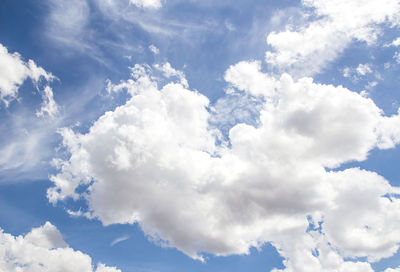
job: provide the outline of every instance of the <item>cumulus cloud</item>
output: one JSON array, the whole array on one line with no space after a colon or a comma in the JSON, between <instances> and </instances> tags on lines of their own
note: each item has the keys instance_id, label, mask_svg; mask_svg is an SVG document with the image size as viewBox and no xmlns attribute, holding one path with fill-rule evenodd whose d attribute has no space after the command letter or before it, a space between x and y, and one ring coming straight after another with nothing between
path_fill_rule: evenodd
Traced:
<instances>
[{"instance_id":1,"label":"cumulus cloud","mask_svg":"<svg viewBox=\"0 0 400 272\"><path fill-rule=\"evenodd\" d=\"M359 75L364 76L369 73L372 73L372 70L369 64L359 64L357 68L356 67L356 71Z\"/></svg>"},{"instance_id":2,"label":"cumulus cloud","mask_svg":"<svg viewBox=\"0 0 400 272\"><path fill-rule=\"evenodd\" d=\"M202 260L202 251L218 255L247 254L250 247L259 247L270 241L285 258L286 271L373 271L368 262L345 261L346 258L366 257L370 263L392 255L398 250L400 239L400 201L397 197L400 191L376 173L356 168L339 171L334 169L346 162L365 160L372 148L391 148L400 141L399 131L392 128L392 123L400 122L399 115L385 116L372 100L343 87L316 83L310 78L293 79L288 73L276 79L262 72L258 62L242 62L228 68L225 77L231 85L231 92L255 97L259 106L256 121L236 124L227 132L227 143L217 143L221 133L210 123L217 110L225 107L214 107L205 96L191 90L183 83L168 83L160 87L149 66L136 65L132 70L131 78L109 87L114 91L126 89L131 98L123 105L106 113L97 120L86 134L77 133L68 128L62 129L63 144L70 154L69 158L59 161L59 173L50 178L55 185L46 192L50 202L54 203L69 198L85 198L89 208L84 214L100 219L105 225L138 223L146 234L161 245L177 248L189 256Z\"/></svg>"},{"instance_id":3,"label":"cumulus cloud","mask_svg":"<svg viewBox=\"0 0 400 272\"><path fill-rule=\"evenodd\" d=\"M47 221L43 226L32 229L29 233L24 236L16 236L6 233L0 229L0 271L31 272L41 272L45 271L54 272L58 271L67 272L69 271L74 272L80 271L85 272L93 271L94 272L120 272L122 271L114 267L108 267L103 264L99 263L96 269L93 268L91 257L79 251L77 251L69 247L62 238L62 236L55 226Z\"/></svg>"},{"instance_id":4,"label":"cumulus cloud","mask_svg":"<svg viewBox=\"0 0 400 272\"><path fill-rule=\"evenodd\" d=\"M41 67L37 66L35 62L31 60L27 62L23 61L20 54L16 52L10 54L4 45L0 44L0 99L8 106L10 102L16 99L18 95L18 90L26 79L30 78L35 85L38 91L41 92L39 86L39 82L42 78L48 82L52 81L55 77L51 73L47 72ZM50 115L54 115L58 109L53 99L52 89L48 86L46 86L43 92L44 103L45 105L43 111L47 112Z\"/></svg>"},{"instance_id":5,"label":"cumulus cloud","mask_svg":"<svg viewBox=\"0 0 400 272\"><path fill-rule=\"evenodd\" d=\"M266 95L266 92L274 92L274 88L275 80L271 77L266 74L260 72L261 66L261 62L257 61L249 62L244 61L231 66L226 72L224 77L226 81L230 83L235 87L240 90L245 90L252 95Z\"/></svg>"},{"instance_id":6,"label":"cumulus cloud","mask_svg":"<svg viewBox=\"0 0 400 272\"><path fill-rule=\"evenodd\" d=\"M284 31L270 33L267 38L267 42L273 49L266 52L266 62L279 70L288 71L300 76L305 75L311 75L321 72L326 65L333 60L346 48L351 41L356 40L365 42L370 44L375 42L380 33L378 24L387 23L393 26L398 26L399 20L398 15L400 11L400 2L389 0L382 1L378 0L367 0L347 1L337 0L333 1L313 0L302 0L303 6L307 8L303 16L316 19L298 26L288 25Z\"/></svg>"}]
</instances>

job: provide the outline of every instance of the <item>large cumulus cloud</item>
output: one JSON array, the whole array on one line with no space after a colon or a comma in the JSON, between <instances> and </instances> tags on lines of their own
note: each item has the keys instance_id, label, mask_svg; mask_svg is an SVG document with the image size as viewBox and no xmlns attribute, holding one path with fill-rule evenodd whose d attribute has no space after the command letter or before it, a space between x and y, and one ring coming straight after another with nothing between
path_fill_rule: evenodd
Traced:
<instances>
[{"instance_id":1,"label":"large cumulus cloud","mask_svg":"<svg viewBox=\"0 0 400 272\"><path fill-rule=\"evenodd\" d=\"M346 162L366 160L370 149L394 147L400 136L388 123L399 124L399 115L385 116L372 100L343 87L313 83L311 78L292 79L287 73L276 79L263 73L258 62L241 62L229 68L225 77L232 86L231 93L245 93L257 100L260 105L259 115L254 125L241 123L234 125L224 137L216 125L209 123L216 111L206 97L182 84L171 82L159 88L150 67L137 65L132 68L132 78L109 87L109 92L126 90L131 96L125 104L101 116L84 135L67 128L60 130L70 157L54 161L61 171L50 178L55 185L48 190L48 198L53 203L69 198L85 198L88 204L87 216L97 218L105 224L139 223L144 232L162 245L175 247L192 257L202 259L201 252L223 255L248 253L250 247L259 247L270 241L285 258L286 271L373 271L368 262L343 261L347 258L365 257L372 262L392 255L397 251L399 244L400 201L396 197L400 191L376 173L356 168L339 171L334 169Z\"/></svg>"}]
</instances>

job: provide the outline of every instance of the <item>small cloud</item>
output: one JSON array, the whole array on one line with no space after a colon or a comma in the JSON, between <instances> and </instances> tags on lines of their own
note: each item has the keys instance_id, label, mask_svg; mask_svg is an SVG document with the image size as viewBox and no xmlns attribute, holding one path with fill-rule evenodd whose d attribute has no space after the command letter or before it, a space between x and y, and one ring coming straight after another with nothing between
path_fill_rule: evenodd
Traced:
<instances>
[{"instance_id":1,"label":"small cloud","mask_svg":"<svg viewBox=\"0 0 400 272\"><path fill-rule=\"evenodd\" d=\"M47 86L46 86L42 92L42 104L40 110L36 112L36 116L41 117L47 115L52 118L56 116L59 112L59 107L57 103L55 102L53 92L51 87Z\"/></svg>"},{"instance_id":2,"label":"small cloud","mask_svg":"<svg viewBox=\"0 0 400 272\"><path fill-rule=\"evenodd\" d=\"M400 46L400 37L396 39L391 43L391 45L396 47Z\"/></svg>"},{"instance_id":3,"label":"small cloud","mask_svg":"<svg viewBox=\"0 0 400 272\"><path fill-rule=\"evenodd\" d=\"M112 247L117 244L124 241L129 239L131 237L127 235L120 237L113 240L110 244L111 248Z\"/></svg>"},{"instance_id":4,"label":"small cloud","mask_svg":"<svg viewBox=\"0 0 400 272\"><path fill-rule=\"evenodd\" d=\"M397 51L393 57L394 60L395 58L395 60L399 65L400 63L400 51L398 51L398 53Z\"/></svg>"},{"instance_id":5,"label":"small cloud","mask_svg":"<svg viewBox=\"0 0 400 272\"><path fill-rule=\"evenodd\" d=\"M368 64L359 64L357 68L356 69L357 74L364 76L369 73L372 73L372 70Z\"/></svg>"},{"instance_id":6,"label":"small cloud","mask_svg":"<svg viewBox=\"0 0 400 272\"><path fill-rule=\"evenodd\" d=\"M345 67L343 70L343 75L345 78L349 78L351 75L351 69L349 67Z\"/></svg>"},{"instance_id":7,"label":"small cloud","mask_svg":"<svg viewBox=\"0 0 400 272\"><path fill-rule=\"evenodd\" d=\"M150 45L149 48L152 53L156 55L158 55L160 53L159 49L155 46L154 45Z\"/></svg>"},{"instance_id":8,"label":"small cloud","mask_svg":"<svg viewBox=\"0 0 400 272\"><path fill-rule=\"evenodd\" d=\"M85 212L80 209L78 211L74 211L69 209L66 209L66 212L72 217L85 217L89 219L93 219L95 217L89 212Z\"/></svg>"},{"instance_id":9,"label":"small cloud","mask_svg":"<svg viewBox=\"0 0 400 272\"><path fill-rule=\"evenodd\" d=\"M371 81L373 82L368 82L368 83L365 87L365 89L369 90L377 86L378 84L378 82L376 81Z\"/></svg>"},{"instance_id":10,"label":"small cloud","mask_svg":"<svg viewBox=\"0 0 400 272\"><path fill-rule=\"evenodd\" d=\"M373 71L370 65L368 64L360 64L355 68L345 67L343 70L343 77L348 78L350 78L353 82L361 80L363 76L373 73ZM381 79L381 75L380 77L379 73L375 73L375 77L377 77L377 79Z\"/></svg>"},{"instance_id":11,"label":"small cloud","mask_svg":"<svg viewBox=\"0 0 400 272\"><path fill-rule=\"evenodd\" d=\"M236 29L236 28L232 23L227 20L225 22L225 26L228 31L231 32L235 31Z\"/></svg>"}]
</instances>

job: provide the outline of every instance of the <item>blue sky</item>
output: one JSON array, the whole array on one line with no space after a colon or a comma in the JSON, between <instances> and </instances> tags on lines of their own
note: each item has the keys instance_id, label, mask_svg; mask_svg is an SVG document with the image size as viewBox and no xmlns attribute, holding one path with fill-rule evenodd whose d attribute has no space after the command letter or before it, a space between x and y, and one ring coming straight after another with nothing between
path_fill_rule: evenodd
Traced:
<instances>
[{"instance_id":1,"label":"blue sky","mask_svg":"<svg viewBox=\"0 0 400 272\"><path fill-rule=\"evenodd\" d=\"M400 271L400 175L398 171L400 132L399 102L400 42L400 2L396 0L325 1L321 0L286 1L72 0L19 1L3 0L0 4L0 188L0 245L0 271L92 271L96 272L177 271Z\"/></svg>"}]
</instances>

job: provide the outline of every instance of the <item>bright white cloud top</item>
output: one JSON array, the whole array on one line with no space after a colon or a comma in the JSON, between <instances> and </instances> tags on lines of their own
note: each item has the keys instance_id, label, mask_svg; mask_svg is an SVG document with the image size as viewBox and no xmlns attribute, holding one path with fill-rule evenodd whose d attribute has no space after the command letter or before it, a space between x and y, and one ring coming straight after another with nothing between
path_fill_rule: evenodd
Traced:
<instances>
[{"instance_id":1,"label":"bright white cloud top","mask_svg":"<svg viewBox=\"0 0 400 272\"><path fill-rule=\"evenodd\" d=\"M64 241L61 234L53 224L46 222L43 226L32 229L29 233L24 236L14 236L4 232L0 229L0 271L21 272L72 272L82 271L91 272L122 272L114 267L108 267L100 263L96 267L96 269L93 268L91 257L79 251L76 251L68 246Z\"/></svg>"}]
</instances>

